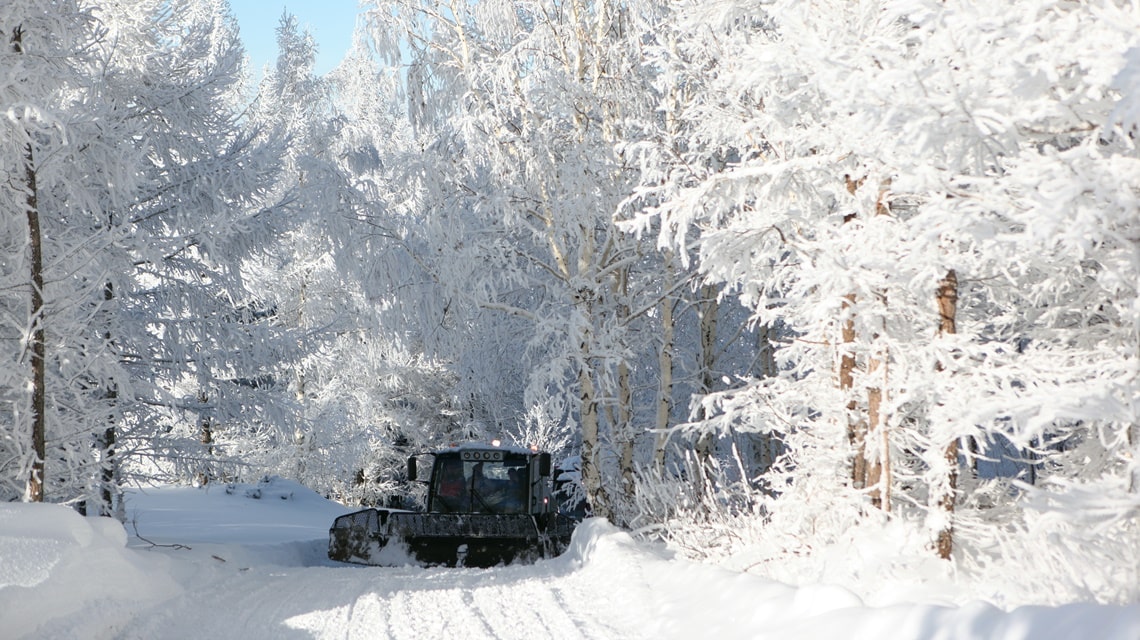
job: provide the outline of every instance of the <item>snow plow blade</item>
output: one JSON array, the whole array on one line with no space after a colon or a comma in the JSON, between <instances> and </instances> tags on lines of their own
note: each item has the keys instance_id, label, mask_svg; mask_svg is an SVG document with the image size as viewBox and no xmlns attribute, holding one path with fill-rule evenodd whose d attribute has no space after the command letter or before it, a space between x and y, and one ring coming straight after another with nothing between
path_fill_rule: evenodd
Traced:
<instances>
[{"instance_id":1,"label":"snow plow blade","mask_svg":"<svg viewBox=\"0 0 1140 640\"><path fill-rule=\"evenodd\" d=\"M441 565L450 566L487 567L516 562L532 562L540 558L557 556L568 547L575 522L561 514L456 514L407 512L382 509L366 509L336 518L330 531L329 558L337 561L368 565L391 566L412 562L427 566Z\"/></svg>"}]
</instances>

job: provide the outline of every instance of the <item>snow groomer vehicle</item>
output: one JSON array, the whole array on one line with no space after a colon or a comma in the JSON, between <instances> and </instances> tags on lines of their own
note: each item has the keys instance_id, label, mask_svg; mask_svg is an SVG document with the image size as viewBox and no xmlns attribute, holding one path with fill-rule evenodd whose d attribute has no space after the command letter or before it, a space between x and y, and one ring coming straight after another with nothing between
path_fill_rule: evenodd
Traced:
<instances>
[{"instance_id":1,"label":"snow groomer vehicle","mask_svg":"<svg viewBox=\"0 0 1140 640\"><path fill-rule=\"evenodd\" d=\"M410 481L421 481L420 466L428 460L426 512L371 507L338 517L331 526L328 555L333 561L386 566L407 564L485 567L556 556L567 548L576 521L560 513L552 493L550 454L532 449L502 446L495 440L491 443L468 443L409 457L407 475Z\"/></svg>"}]
</instances>

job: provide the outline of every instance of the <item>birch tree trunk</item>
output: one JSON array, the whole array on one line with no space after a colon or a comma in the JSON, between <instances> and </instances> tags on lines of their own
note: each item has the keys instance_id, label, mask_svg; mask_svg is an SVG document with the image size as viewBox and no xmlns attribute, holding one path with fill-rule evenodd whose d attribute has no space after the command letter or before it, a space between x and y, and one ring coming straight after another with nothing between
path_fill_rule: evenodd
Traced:
<instances>
[{"instance_id":1,"label":"birch tree trunk","mask_svg":"<svg viewBox=\"0 0 1140 640\"><path fill-rule=\"evenodd\" d=\"M617 419L615 425L615 430L620 447L619 468L622 480L622 504L630 504L636 488L634 462L635 433L633 427L632 385L630 366L623 356L617 366L618 394ZM622 268L615 273L613 287L616 299L618 322L623 325L628 323L630 312L628 302L628 269Z\"/></svg>"},{"instance_id":2,"label":"birch tree trunk","mask_svg":"<svg viewBox=\"0 0 1140 640\"><path fill-rule=\"evenodd\" d=\"M594 341L594 307L597 288L586 286L578 289L575 295L575 304L581 314L578 347L580 408L583 454L581 471L587 495L593 515L608 519L612 518L612 505L603 482L602 449L598 396L594 381L594 360L592 356ZM598 281L595 270L596 248L593 230L585 225L579 225L580 244L578 251L576 274L594 286ZM567 282L573 281L567 271ZM556 245L556 240L552 236L551 243Z\"/></svg>"},{"instance_id":3,"label":"birch tree trunk","mask_svg":"<svg viewBox=\"0 0 1140 640\"><path fill-rule=\"evenodd\" d=\"M116 451L117 441L117 431L113 422L114 416L109 417L112 422L96 439L96 443L101 452L100 466L99 515L110 517L118 517L122 509L116 509L116 497L118 493L118 463ZM117 394L110 397L112 401ZM112 389L111 393L115 393Z\"/></svg>"},{"instance_id":4,"label":"birch tree trunk","mask_svg":"<svg viewBox=\"0 0 1140 640\"><path fill-rule=\"evenodd\" d=\"M662 254L662 266L664 282L660 288L663 294L660 301L661 343L658 360L659 383L654 426L656 433L653 458L654 468L658 474L663 474L669 436L668 432L673 405L675 330L675 316L676 304L674 293L677 282L677 271L676 258L672 249L663 249ZM682 135L684 106L690 98L683 85L671 83L665 102L665 128L673 142L672 152L680 156L680 145L675 141ZM675 38L669 37L668 46L672 55L678 55Z\"/></svg>"},{"instance_id":5,"label":"birch tree trunk","mask_svg":"<svg viewBox=\"0 0 1140 640\"><path fill-rule=\"evenodd\" d=\"M100 453L99 496L99 516L117 517L121 521L126 517L120 500L117 509L115 499L118 494L119 466L117 447L118 434L117 427L119 390L114 379L104 382L103 397L108 402L107 424L102 433L96 436L96 444ZM105 329L103 333L103 339L107 348L114 352L114 338L112 333L111 306L115 301L114 284L109 281L104 283L103 293ZM113 228L113 218L109 221L108 228Z\"/></svg>"},{"instance_id":6,"label":"birch tree trunk","mask_svg":"<svg viewBox=\"0 0 1140 640\"><path fill-rule=\"evenodd\" d=\"M717 317L719 310L715 287L711 285L702 285L699 290L701 298L698 302L701 346L700 385L698 392L702 395L710 393L714 385L714 369L716 361L717 335ZM706 431L699 436L695 447L695 451L700 472L701 491L706 494L711 492L714 478L713 457L716 441L715 435ZM703 420L705 416L703 410L698 413L698 420Z\"/></svg>"},{"instance_id":7,"label":"birch tree trunk","mask_svg":"<svg viewBox=\"0 0 1140 640\"><path fill-rule=\"evenodd\" d=\"M588 331L583 330L583 338L581 342L581 361L579 365L580 414L582 438L582 453L581 474L593 516L609 519L612 515L607 494L602 482L600 434L598 405L587 354L589 340Z\"/></svg>"},{"instance_id":8,"label":"birch tree trunk","mask_svg":"<svg viewBox=\"0 0 1140 640\"><path fill-rule=\"evenodd\" d=\"M627 362L623 359L618 365L618 381L619 385L618 394L618 419L616 429L620 444L619 469L622 481L622 504L631 504L636 486L634 463L635 435L633 431L633 416L631 378L630 370Z\"/></svg>"}]
</instances>

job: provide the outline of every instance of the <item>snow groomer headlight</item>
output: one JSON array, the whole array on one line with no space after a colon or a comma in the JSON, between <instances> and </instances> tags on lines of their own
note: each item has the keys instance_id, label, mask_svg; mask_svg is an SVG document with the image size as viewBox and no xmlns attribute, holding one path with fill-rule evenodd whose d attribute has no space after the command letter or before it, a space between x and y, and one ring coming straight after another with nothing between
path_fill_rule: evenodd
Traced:
<instances>
[{"instance_id":1,"label":"snow groomer headlight","mask_svg":"<svg viewBox=\"0 0 1140 640\"><path fill-rule=\"evenodd\" d=\"M503 451L483 451L476 450L472 451L461 451L461 459L465 461L499 461L503 460Z\"/></svg>"}]
</instances>

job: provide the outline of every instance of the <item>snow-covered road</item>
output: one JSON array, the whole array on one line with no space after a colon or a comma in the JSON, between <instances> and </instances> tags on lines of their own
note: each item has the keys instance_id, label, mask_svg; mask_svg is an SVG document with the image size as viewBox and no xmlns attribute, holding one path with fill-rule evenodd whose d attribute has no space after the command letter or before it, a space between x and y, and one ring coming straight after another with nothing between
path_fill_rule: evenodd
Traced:
<instances>
[{"instance_id":1,"label":"snow-covered road","mask_svg":"<svg viewBox=\"0 0 1140 640\"><path fill-rule=\"evenodd\" d=\"M397 568L347 566L245 566L225 559L217 549L206 549L209 555L201 574L188 580L190 588L174 601L161 603L139 614L119 638L145 640L156 639L239 638L243 640L302 638L504 638L650 638L654 627L652 592L632 561L615 574L604 576L597 571L580 570L570 558L542 562L532 566L514 566L491 569ZM195 550L182 550L187 560Z\"/></svg>"},{"instance_id":2,"label":"snow-covered road","mask_svg":"<svg viewBox=\"0 0 1140 640\"><path fill-rule=\"evenodd\" d=\"M1055 607L1022 607L1007 612L980 601L961 604L902 601L874 609L845 588L823 585L789 586L754 575L680 560L662 549L641 543L603 521L593 519L581 525L565 555L531 565L476 569L362 567L333 563L325 557L327 526L344 508L287 482L258 487L256 499L243 489L233 491L169 488L132 495L127 530L109 519L84 519L65 506L0 504L0 639L55 638L86 640L210 639L214 640L394 638L607 639L852 639L1062 639L1135 640L1140 637L1140 604L1117 606L1078 603Z\"/></svg>"}]
</instances>

